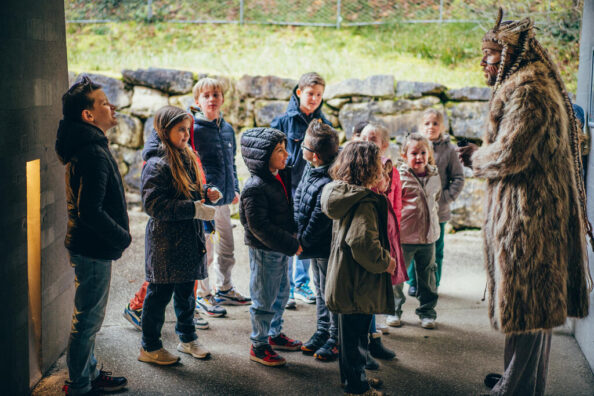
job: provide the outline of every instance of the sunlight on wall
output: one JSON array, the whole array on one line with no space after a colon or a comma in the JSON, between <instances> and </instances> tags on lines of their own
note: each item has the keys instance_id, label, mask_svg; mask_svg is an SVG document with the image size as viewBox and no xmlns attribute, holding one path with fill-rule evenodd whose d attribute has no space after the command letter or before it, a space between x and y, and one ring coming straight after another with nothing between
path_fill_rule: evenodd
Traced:
<instances>
[{"instance_id":1,"label":"sunlight on wall","mask_svg":"<svg viewBox=\"0 0 594 396\"><path fill-rule=\"evenodd\" d=\"M29 329L29 355L30 381L34 384L38 380L41 375L40 371L41 331L41 218L40 163L40 159L27 162L26 166L27 188L27 233L28 281L29 303L29 316L30 320Z\"/></svg>"}]
</instances>

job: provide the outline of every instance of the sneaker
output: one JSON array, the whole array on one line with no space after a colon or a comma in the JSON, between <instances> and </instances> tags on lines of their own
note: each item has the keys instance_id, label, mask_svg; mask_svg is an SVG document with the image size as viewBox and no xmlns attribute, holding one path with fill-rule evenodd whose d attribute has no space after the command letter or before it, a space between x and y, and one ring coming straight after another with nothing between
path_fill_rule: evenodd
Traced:
<instances>
[{"instance_id":1,"label":"sneaker","mask_svg":"<svg viewBox=\"0 0 594 396\"><path fill-rule=\"evenodd\" d=\"M384 323L382 323L376 322L376 329L383 334L390 334L389 326L388 326Z\"/></svg>"},{"instance_id":2,"label":"sneaker","mask_svg":"<svg viewBox=\"0 0 594 396\"><path fill-rule=\"evenodd\" d=\"M313 292L309 287L308 285L303 285L299 287L295 287L294 293L296 298L297 298L309 304L315 304L316 300L315 294Z\"/></svg>"},{"instance_id":3,"label":"sneaker","mask_svg":"<svg viewBox=\"0 0 594 396\"><path fill-rule=\"evenodd\" d=\"M431 318L422 318L421 321L421 327L425 329L435 329L436 326L435 319Z\"/></svg>"},{"instance_id":4,"label":"sneaker","mask_svg":"<svg viewBox=\"0 0 594 396\"><path fill-rule=\"evenodd\" d=\"M285 309L296 309L296 302L294 294L294 290L295 289L291 288L289 298L285 306Z\"/></svg>"},{"instance_id":5,"label":"sneaker","mask_svg":"<svg viewBox=\"0 0 594 396\"><path fill-rule=\"evenodd\" d=\"M281 366L286 364L286 360L275 352L270 345L266 345L259 347L255 347L252 345L250 349L250 360L260 363L267 366Z\"/></svg>"},{"instance_id":6,"label":"sneaker","mask_svg":"<svg viewBox=\"0 0 594 396\"><path fill-rule=\"evenodd\" d=\"M221 317L227 314L226 309L218 305L218 304L214 297L210 294L204 297L196 297L196 309L198 309L208 316L215 317Z\"/></svg>"},{"instance_id":7,"label":"sneaker","mask_svg":"<svg viewBox=\"0 0 594 396\"><path fill-rule=\"evenodd\" d=\"M284 333L280 333L277 337L269 337L268 340L270 345L273 349L293 351L300 350L303 342L288 338Z\"/></svg>"},{"instance_id":8,"label":"sneaker","mask_svg":"<svg viewBox=\"0 0 594 396\"><path fill-rule=\"evenodd\" d=\"M399 315L388 315L386 318L386 324L389 326L394 327L398 327L402 326L402 323Z\"/></svg>"},{"instance_id":9,"label":"sneaker","mask_svg":"<svg viewBox=\"0 0 594 396\"><path fill-rule=\"evenodd\" d=\"M314 356L317 359L323 361L332 361L338 358L339 355L338 344L336 340L332 338L329 338L324 345L319 348L319 349L315 351Z\"/></svg>"},{"instance_id":10,"label":"sneaker","mask_svg":"<svg viewBox=\"0 0 594 396\"><path fill-rule=\"evenodd\" d=\"M127 379L124 377L113 377L111 372L105 371L100 368L99 376L91 381L91 386L99 391L104 392L110 392L117 391L123 388L127 385Z\"/></svg>"},{"instance_id":11,"label":"sneaker","mask_svg":"<svg viewBox=\"0 0 594 396\"><path fill-rule=\"evenodd\" d=\"M416 297L417 295L417 287L414 285L410 285L408 289L408 295L412 297Z\"/></svg>"},{"instance_id":12,"label":"sneaker","mask_svg":"<svg viewBox=\"0 0 594 396\"><path fill-rule=\"evenodd\" d=\"M301 346L301 349L304 354L310 355L314 354L317 350L325 344L328 339L329 335L326 331L319 331L319 330L314 333L310 339Z\"/></svg>"},{"instance_id":13,"label":"sneaker","mask_svg":"<svg viewBox=\"0 0 594 396\"><path fill-rule=\"evenodd\" d=\"M150 363L154 363L160 365L172 365L176 363L180 360L180 357L172 354L164 348L149 352L142 348L141 347L138 359L140 361Z\"/></svg>"},{"instance_id":14,"label":"sneaker","mask_svg":"<svg viewBox=\"0 0 594 396\"><path fill-rule=\"evenodd\" d=\"M195 328L199 329L204 330L209 328L209 323L205 319L201 317L199 312L195 311L193 319L193 323L195 327Z\"/></svg>"},{"instance_id":15,"label":"sneaker","mask_svg":"<svg viewBox=\"0 0 594 396\"><path fill-rule=\"evenodd\" d=\"M177 350L181 352L189 354L198 359L205 359L210 357L210 352L205 349L197 340L194 340L186 343L180 342L177 346Z\"/></svg>"},{"instance_id":16,"label":"sneaker","mask_svg":"<svg viewBox=\"0 0 594 396\"><path fill-rule=\"evenodd\" d=\"M215 299L217 303L224 305L247 305L251 304L251 298L243 296L233 287L226 291L218 290L215 294Z\"/></svg>"},{"instance_id":17,"label":"sneaker","mask_svg":"<svg viewBox=\"0 0 594 396\"><path fill-rule=\"evenodd\" d=\"M141 330L141 323L142 309L134 310L130 309L130 304L128 304L125 308L123 314L124 318L130 322L137 330Z\"/></svg>"},{"instance_id":18,"label":"sneaker","mask_svg":"<svg viewBox=\"0 0 594 396\"><path fill-rule=\"evenodd\" d=\"M72 395L73 395L74 390L70 387L71 383L70 381L66 381L64 387L63 385L62 390L67 396ZM98 389L92 388L91 389L91 390L83 394L77 393L77 395L90 396L96 396L100 395L100 391Z\"/></svg>"}]
</instances>

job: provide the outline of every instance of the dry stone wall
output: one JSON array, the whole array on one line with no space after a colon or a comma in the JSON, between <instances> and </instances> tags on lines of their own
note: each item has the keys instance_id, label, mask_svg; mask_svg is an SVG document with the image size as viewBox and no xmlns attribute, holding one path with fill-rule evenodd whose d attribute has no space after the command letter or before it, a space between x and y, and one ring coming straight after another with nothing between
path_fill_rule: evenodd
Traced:
<instances>
[{"instance_id":1,"label":"dry stone wall","mask_svg":"<svg viewBox=\"0 0 594 396\"><path fill-rule=\"evenodd\" d=\"M397 159L400 145L408 133L417 131L421 114L429 107L443 111L446 121L446 129L453 142L464 137L479 144L487 115L490 89L486 87L469 87L458 89L449 89L444 85L429 82L397 81L390 75L374 75L363 79L350 79L328 85L325 90L323 111L327 117L340 132L342 141L351 137L353 126L360 121L370 120L384 123L389 129L393 143L390 148L390 155ZM142 165L141 152L144 142L152 130L153 115L159 108L168 104L187 109L194 101L191 91L195 82L206 75L186 71L157 68L132 70L123 70L121 79L98 74L84 73L102 85L111 103L116 106L118 113L118 125L108 132L111 145L127 187L129 201L136 204L139 200L140 173ZM224 117L239 133L242 129L257 126L269 126L273 119L285 111L298 80L269 76L244 76L238 79L225 76L210 75L222 81L225 87ZM469 171L466 185L460 197L452 206L453 214L451 223L454 228L480 227L482 216L482 198L485 190L484 181L472 178ZM249 177L238 156L240 179ZM70 74L71 84L78 76Z\"/></svg>"}]
</instances>

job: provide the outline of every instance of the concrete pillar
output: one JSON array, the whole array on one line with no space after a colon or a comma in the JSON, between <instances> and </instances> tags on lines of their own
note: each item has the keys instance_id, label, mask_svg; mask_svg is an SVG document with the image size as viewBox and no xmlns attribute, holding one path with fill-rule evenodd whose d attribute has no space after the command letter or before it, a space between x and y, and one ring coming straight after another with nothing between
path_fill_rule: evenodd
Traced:
<instances>
[{"instance_id":1,"label":"concrete pillar","mask_svg":"<svg viewBox=\"0 0 594 396\"><path fill-rule=\"evenodd\" d=\"M0 330L0 370L3 380L2 394L28 394L31 387L58 358L66 347L72 312L73 292L73 272L68 263L63 242L66 226L64 168L57 160L54 150L56 131L61 115L61 96L68 86L65 31L64 0L3 0L0 9L0 107L0 210L0 298L3 314ZM27 219L27 161L39 160L40 173L37 197L37 226L31 226ZM36 255L39 270L32 280L35 285L31 299L35 311L31 313L29 300L28 260ZM28 244L27 227L30 232L37 228L40 243Z\"/></svg>"},{"instance_id":2,"label":"concrete pillar","mask_svg":"<svg viewBox=\"0 0 594 396\"><path fill-rule=\"evenodd\" d=\"M583 108L586 114L586 119L590 119L590 130L594 133L594 114L592 114L594 106L593 56L594 46L594 0L584 0L581 37L580 38L580 51L578 79L577 98L576 102ZM587 318L576 321L575 330L575 336L591 368L594 369L594 294L590 294L590 314ZM590 222L594 222L594 155L592 149L592 141L591 139L589 160L587 166L587 178L586 182L587 196L587 209ZM589 264L591 273L594 274L594 254L590 247L589 256Z\"/></svg>"}]
</instances>

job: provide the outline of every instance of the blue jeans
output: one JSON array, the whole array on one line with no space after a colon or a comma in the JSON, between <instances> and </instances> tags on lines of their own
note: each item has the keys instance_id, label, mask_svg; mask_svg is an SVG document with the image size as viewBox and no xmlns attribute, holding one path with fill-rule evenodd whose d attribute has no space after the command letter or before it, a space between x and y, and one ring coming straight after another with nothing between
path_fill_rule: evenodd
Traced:
<instances>
[{"instance_id":1,"label":"blue jeans","mask_svg":"<svg viewBox=\"0 0 594 396\"><path fill-rule=\"evenodd\" d=\"M328 263L328 259L316 258L311 258L311 264L314 284L317 290L316 299L317 330L320 331L328 332L331 338L338 341L338 314L329 311L325 303L325 296L326 278Z\"/></svg>"},{"instance_id":2,"label":"blue jeans","mask_svg":"<svg viewBox=\"0 0 594 396\"><path fill-rule=\"evenodd\" d=\"M94 355L95 338L97 333L100 329L104 319L108 297L111 277L111 260L96 259L69 252L71 265L75 272L75 287L74 310L70 335L67 350L67 362L71 384L68 391L73 395L82 394L91 390L91 382L100 374L96 367L97 361Z\"/></svg>"},{"instance_id":3,"label":"blue jeans","mask_svg":"<svg viewBox=\"0 0 594 396\"><path fill-rule=\"evenodd\" d=\"M190 342L198 338L193 323L193 319L195 306L194 287L194 281L189 282L169 284L161 284L149 283L147 287L147 291L143 307L142 320L142 347L149 352L162 348L161 331L165 318L165 310L173 294L173 304L177 320L175 330L181 342Z\"/></svg>"},{"instance_id":4,"label":"blue jeans","mask_svg":"<svg viewBox=\"0 0 594 396\"><path fill-rule=\"evenodd\" d=\"M255 348L268 344L268 336L275 337L281 333L283 321L282 316L289 297L288 265L289 257L281 253L249 247L250 269L250 295L252 299L252 304L250 308L252 331L250 338Z\"/></svg>"},{"instance_id":5,"label":"blue jeans","mask_svg":"<svg viewBox=\"0 0 594 396\"><path fill-rule=\"evenodd\" d=\"M310 259L305 259L301 260L295 256L291 256L289 262L289 275L290 285L291 289L305 285L308 286L310 280L309 275ZM296 269L293 273L293 266ZM293 261L295 261L295 265L293 265Z\"/></svg>"}]
</instances>

